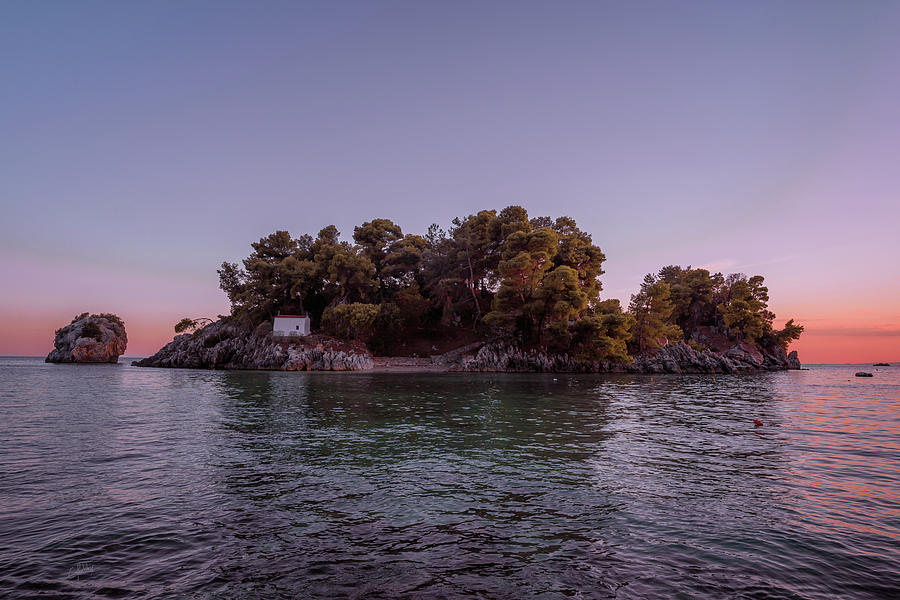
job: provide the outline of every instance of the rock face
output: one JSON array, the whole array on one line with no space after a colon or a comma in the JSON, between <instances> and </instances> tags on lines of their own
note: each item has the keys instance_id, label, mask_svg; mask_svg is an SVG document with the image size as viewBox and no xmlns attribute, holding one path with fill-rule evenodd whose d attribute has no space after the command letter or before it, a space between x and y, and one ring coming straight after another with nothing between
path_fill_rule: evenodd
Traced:
<instances>
[{"instance_id":1,"label":"rock face","mask_svg":"<svg viewBox=\"0 0 900 600\"><path fill-rule=\"evenodd\" d=\"M114 315L87 315L86 313L75 318L69 325L57 330L53 349L46 358L44 362L59 363L116 363L120 355L125 351L127 344L127 337L123 322Z\"/></svg>"},{"instance_id":2,"label":"rock face","mask_svg":"<svg viewBox=\"0 0 900 600\"><path fill-rule=\"evenodd\" d=\"M526 350L506 343L490 343L482 346L474 356L463 357L453 370L484 372L515 372L519 373L536 372L571 372L580 373L613 371L615 366L607 363L603 363L577 360L565 354L558 354Z\"/></svg>"},{"instance_id":3,"label":"rock face","mask_svg":"<svg viewBox=\"0 0 900 600\"><path fill-rule=\"evenodd\" d=\"M697 351L682 341L659 349L656 354L640 357L626 369L631 372L656 373L733 373L753 371L770 371L794 369L800 369L800 363L796 351L787 354L782 348L765 351L754 345L744 342L736 344L724 352L715 353L711 350Z\"/></svg>"},{"instance_id":4,"label":"rock face","mask_svg":"<svg viewBox=\"0 0 900 600\"><path fill-rule=\"evenodd\" d=\"M341 341L325 336L314 335L297 338L287 338L273 337L270 332L255 332L240 325L220 320L193 334L178 335L169 343L152 356L132 363L137 366L154 367L224 369L246 369L300 371L324 370L333 371L367 370L373 367L371 355L363 346Z\"/></svg>"},{"instance_id":5,"label":"rock face","mask_svg":"<svg viewBox=\"0 0 900 600\"><path fill-rule=\"evenodd\" d=\"M553 354L531 351L500 343L484 344L475 355L463 358L456 369L464 371L519 372L573 372L577 373L598 372L664 373L733 373L753 371L800 369L800 364L795 351L788 355L781 347L766 353L756 346L745 342L736 344L723 353L717 353L710 350L698 351L683 342L663 346L655 354L639 357L631 365L578 360L563 354Z\"/></svg>"}]
</instances>

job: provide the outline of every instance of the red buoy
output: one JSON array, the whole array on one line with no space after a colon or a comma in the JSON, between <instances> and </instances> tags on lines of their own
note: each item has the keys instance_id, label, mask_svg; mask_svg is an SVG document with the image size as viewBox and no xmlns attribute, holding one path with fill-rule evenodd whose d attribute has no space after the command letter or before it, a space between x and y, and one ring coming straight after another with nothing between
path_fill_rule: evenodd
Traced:
<instances>
[{"instance_id":1,"label":"red buoy","mask_svg":"<svg viewBox=\"0 0 900 600\"><path fill-rule=\"evenodd\" d=\"M756 419L753 419L755 426L758 427L763 426L763 423L760 421Z\"/></svg>"}]
</instances>

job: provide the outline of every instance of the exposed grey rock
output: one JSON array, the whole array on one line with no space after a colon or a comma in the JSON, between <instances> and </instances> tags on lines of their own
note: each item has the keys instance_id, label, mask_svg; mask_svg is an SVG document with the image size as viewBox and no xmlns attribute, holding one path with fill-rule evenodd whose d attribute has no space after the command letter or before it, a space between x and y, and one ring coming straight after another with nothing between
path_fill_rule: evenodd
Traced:
<instances>
[{"instance_id":1,"label":"exposed grey rock","mask_svg":"<svg viewBox=\"0 0 900 600\"><path fill-rule=\"evenodd\" d=\"M373 365L371 355L361 347L322 336L310 336L298 338L284 338L274 337L270 334L259 334L246 327L220 319L195 333L179 335L151 357L131 363L138 366L184 368L282 370L321 370L342 371L371 369Z\"/></svg>"},{"instance_id":2,"label":"exposed grey rock","mask_svg":"<svg viewBox=\"0 0 900 600\"><path fill-rule=\"evenodd\" d=\"M434 365L446 367L458 367L461 362L470 355L478 350L483 346L484 342L476 342L455 349L445 353L432 357L432 361Z\"/></svg>"},{"instance_id":3,"label":"exposed grey rock","mask_svg":"<svg viewBox=\"0 0 900 600\"><path fill-rule=\"evenodd\" d=\"M58 363L116 363L120 355L125 351L127 344L127 335L123 324L117 317L85 314L68 325L57 330L54 342L54 348L46 357L45 362Z\"/></svg>"},{"instance_id":4,"label":"exposed grey rock","mask_svg":"<svg viewBox=\"0 0 900 600\"><path fill-rule=\"evenodd\" d=\"M458 365L451 370L487 372L574 372L578 373L603 372L617 370L615 365L608 363L578 360L564 354L541 352L533 350L527 350L505 343L494 342L483 345L474 356L462 357Z\"/></svg>"},{"instance_id":5,"label":"exposed grey rock","mask_svg":"<svg viewBox=\"0 0 900 600\"><path fill-rule=\"evenodd\" d=\"M746 364L755 369L759 369L763 366L765 359L761 351L751 344L745 342L734 345L725 352L725 356L733 361Z\"/></svg>"},{"instance_id":6,"label":"exposed grey rock","mask_svg":"<svg viewBox=\"0 0 900 600\"><path fill-rule=\"evenodd\" d=\"M710 351L696 351L683 341L664 346L654 353L638 357L633 364L628 366L628 371L632 372L655 373L733 373L743 369L730 357Z\"/></svg>"},{"instance_id":7,"label":"exposed grey rock","mask_svg":"<svg viewBox=\"0 0 900 600\"><path fill-rule=\"evenodd\" d=\"M710 350L697 351L682 341L664 346L653 354L640 356L630 365L579 360L566 355L524 350L505 343L492 343L483 345L475 355L462 358L455 370L472 371L519 372L621 372L644 373L735 373L749 371L799 369L800 364L795 351L788 355L781 348L766 353L756 346L746 343L737 344L723 353L717 353Z\"/></svg>"},{"instance_id":8,"label":"exposed grey rock","mask_svg":"<svg viewBox=\"0 0 900 600\"><path fill-rule=\"evenodd\" d=\"M751 371L799 369L800 365L796 352L792 352L790 358L781 347L764 351L754 345L744 342L736 344L724 352L718 353L711 350L697 351L682 341L662 347L655 354L638 357L633 364L628 366L628 370L632 372L657 373L733 373Z\"/></svg>"}]
</instances>

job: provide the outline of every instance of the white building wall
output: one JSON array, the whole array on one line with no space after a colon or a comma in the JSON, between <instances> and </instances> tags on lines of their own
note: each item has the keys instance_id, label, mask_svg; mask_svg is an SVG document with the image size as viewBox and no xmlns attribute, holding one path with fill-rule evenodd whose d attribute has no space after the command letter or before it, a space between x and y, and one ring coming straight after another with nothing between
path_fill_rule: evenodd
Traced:
<instances>
[{"instance_id":1,"label":"white building wall","mask_svg":"<svg viewBox=\"0 0 900 600\"><path fill-rule=\"evenodd\" d=\"M276 316L274 321L273 332L275 336L305 336L310 334L310 321L308 317L286 316Z\"/></svg>"}]
</instances>

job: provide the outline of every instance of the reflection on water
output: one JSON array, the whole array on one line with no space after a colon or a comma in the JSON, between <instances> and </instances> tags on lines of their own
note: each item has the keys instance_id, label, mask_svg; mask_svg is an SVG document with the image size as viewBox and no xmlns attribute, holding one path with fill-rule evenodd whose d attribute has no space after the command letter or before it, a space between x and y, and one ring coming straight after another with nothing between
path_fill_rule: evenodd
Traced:
<instances>
[{"instance_id":1,"label":"reflection on water","mask_svg":"<svg viewBox=\"0 0 900 600\"><path fill-rule=\"evenodd\" d=\"M597 376L224 372L152 370L128 367L45 365L34 360L3 359L0 416L3 487L0 492L0 590L16 596L268 597L711 598L888 598L894 593L900 570L900 393L900 377L889 371L864 384L846 380L852 366L752 376Z\"/></svg>"}]
</instances>

